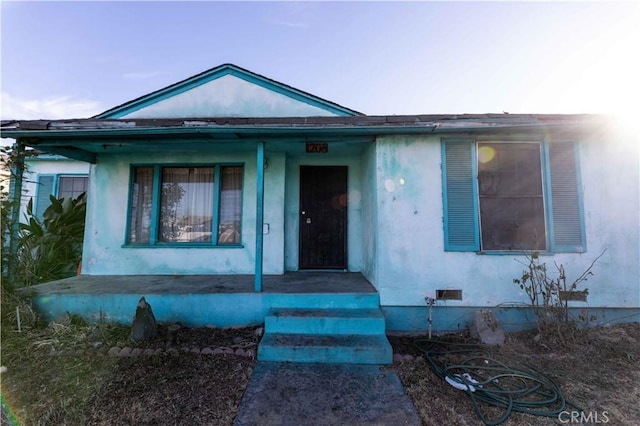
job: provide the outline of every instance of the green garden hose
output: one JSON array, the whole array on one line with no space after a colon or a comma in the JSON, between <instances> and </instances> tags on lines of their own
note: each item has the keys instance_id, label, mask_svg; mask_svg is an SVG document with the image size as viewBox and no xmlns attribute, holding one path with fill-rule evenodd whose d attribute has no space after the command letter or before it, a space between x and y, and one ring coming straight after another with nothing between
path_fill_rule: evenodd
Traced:
<instances>
[{"instance_id":1,"label":"green garden hose","mask_svg":"<svg viewBox=\"0 0 640 426\"><path fill-rule=\"evenodd\" d=\"M415 345L422 351L428 364L434 373L456 388L465 391L471 398L475 411L485 425L497 425L505 422L512 412L520 412L537 416L558 417L569 405L581 411L578 407L566 401L559 387L549 378L528 365L516 360L509 360L518 367L509 366L488 355L486 347L474 344L446 342L434 339L416 340ZM502 409L490 420L482 404Z\"/></svg>"}]
</instances>

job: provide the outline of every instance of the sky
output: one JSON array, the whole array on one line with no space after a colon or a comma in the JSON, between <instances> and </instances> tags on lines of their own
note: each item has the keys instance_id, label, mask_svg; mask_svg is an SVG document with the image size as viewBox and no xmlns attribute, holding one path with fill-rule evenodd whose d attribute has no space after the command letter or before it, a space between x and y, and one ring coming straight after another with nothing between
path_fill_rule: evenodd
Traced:
<instances>
[{"instance_id":1,"label":"sky","mask_svg":"<svg viewBox=\"0 0 640 426\"><path fill-rule=\"evenodd\" d=\"M0 3L1 34L0 118L5 119L59 119L88 117L227 62L368 115L490 113L586 113L631 114L640 98L640 2L359 2L150 2L62 2L4 1Z\"/></svg>"}]
</instances>

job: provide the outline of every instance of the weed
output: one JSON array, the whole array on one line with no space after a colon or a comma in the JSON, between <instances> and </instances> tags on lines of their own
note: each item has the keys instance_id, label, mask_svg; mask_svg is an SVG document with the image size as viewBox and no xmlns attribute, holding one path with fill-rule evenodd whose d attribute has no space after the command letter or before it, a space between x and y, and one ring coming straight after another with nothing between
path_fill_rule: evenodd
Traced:
<instances>
[{"instance_id":1,"label":"weed","mask_svg":"<svg viewBox=\"0 0 640 426\"><path fill-rule=\"evenodd\" d=\"M576 321L570 314L568 301L573 300L587 300L588 288L579 289L580 285L587 281L588 277L593 275L591 270L595 264L604 254L605 250L574 280L568 281L564 266L555 262L556 274L552 276L545 263L541 262L537 251L526 256L527 262L518 261L526 267L521 276L512 281L527 293L536 319L536 323L540 336L552 334L562 343L566 343L564 337L575 337L576 331ZM580 316L581 320L584 314Z\"/></svg>"}]
</instances>

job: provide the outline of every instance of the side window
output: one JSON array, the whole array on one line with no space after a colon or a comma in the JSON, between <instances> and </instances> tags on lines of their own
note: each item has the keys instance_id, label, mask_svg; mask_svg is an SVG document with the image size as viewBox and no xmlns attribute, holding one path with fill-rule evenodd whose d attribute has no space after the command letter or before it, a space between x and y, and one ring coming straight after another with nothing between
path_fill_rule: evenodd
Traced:
<instances>
[{"instance_id":1,"label":"side window","mask_svg":"<svg viewBox=\"0 0 640 426\"><path fill-rule=\"evenodd\" d=\"M42 217L45 211L51 203L50 196L53 195L57 198L74 198L86 192L88 187L88 178L85 174L81 176L77 175L71 176L42 174L37 177L36 195L34 200L36 217Z\"/></svg>"},{"instance_id":2,"label":"side window","mask_svg":"<svg viewBox=\"0 0 640 426\"><path fill-rule=\"evenodd\" d=\"M573 142L476 142L470 139L445 139L442 143L442 158L445 251L515 251L530 250L560 252L585 252L585 239L581 200L578 183L579 179L576 146Z\"/></svg>"}]
</instances>

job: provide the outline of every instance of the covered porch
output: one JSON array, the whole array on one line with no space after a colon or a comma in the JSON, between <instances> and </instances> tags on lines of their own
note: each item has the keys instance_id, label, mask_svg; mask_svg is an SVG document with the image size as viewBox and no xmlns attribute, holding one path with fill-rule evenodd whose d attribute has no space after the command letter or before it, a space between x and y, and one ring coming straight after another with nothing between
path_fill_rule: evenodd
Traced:
<instances>
[{"instance_id":1,"label":"covered porch","mask_svg":"<svg viewBox=\"0 0 640 426\"><path fill-rule=\"evenodd\" d=\"M83 275L33 286L34 301L46 319L52 319L65 312L79 315L90 322L109 321L124 323L131 322L139 299L143 296L152 307L156 319L162 323L178 322L189 327L207 326L224 327L257 325L263 323L269 311L275 308L293 308L356 309L365 306L379 306L378 294L370 282L360 273L329 272L288 272L281 275L263 275L262 280L262 292L255 292L255 275Z\"/></svg>"}]
</instances>

